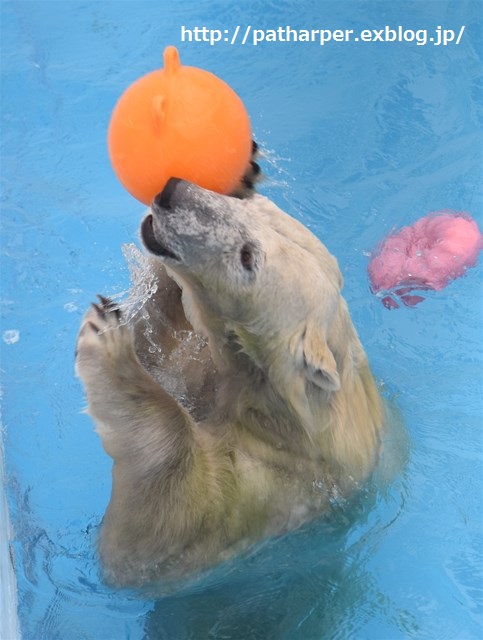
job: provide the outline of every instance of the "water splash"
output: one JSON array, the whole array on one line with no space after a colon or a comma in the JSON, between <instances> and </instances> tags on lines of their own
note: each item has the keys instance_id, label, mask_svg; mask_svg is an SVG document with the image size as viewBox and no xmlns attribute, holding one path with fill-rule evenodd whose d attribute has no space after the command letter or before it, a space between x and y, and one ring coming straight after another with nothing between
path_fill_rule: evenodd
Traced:
<instances>
[{"instance_id":1,"label":"water splash","mask_svg":"<svg viewBox=\"0 0 483 640\"><path fill-rule=\"evenodd\" d=\"M119 303L122 307L124 323L129 325L137 315L141 313L146 303L158 290L158 279L156 274L151 265L149 260L133 243L122 245L122 253L126 261L129 270L132 286L128 292L122 292L115 296L120 298ZM127 294L127 300L121 299Z\"/></svg>"}]
</instances>

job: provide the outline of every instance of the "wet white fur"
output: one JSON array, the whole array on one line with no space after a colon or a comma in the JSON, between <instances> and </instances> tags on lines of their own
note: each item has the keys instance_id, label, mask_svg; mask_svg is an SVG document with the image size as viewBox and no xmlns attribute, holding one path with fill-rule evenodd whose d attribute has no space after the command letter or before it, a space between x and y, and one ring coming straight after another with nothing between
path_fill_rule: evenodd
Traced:
<instances>
[{"instance_id":1,"label":"wet white fur","mask_svg":"<svg viewBox=\"0 0 483 640\"><path fill-rule=\"evenodd\" d=\"M77 371L85 386L90 411L106 451L114 460L112 497L101 530L100 552L108 580L119 585L138 585L164 577L176 577L215 563L263 536L283 532L328 509L332 495L345 495L369 477L378 456L384 413L365 355L340 292L342 280L336 261L312 233L261 195L242 200L218 196L192 186L182 188L171 212L153 211L155 236L178 255L178 260L148 258L150 277L157 278L157 291L146 301L142 313L128 327L110 310L100 315L93 307L84 318L78 341ZM247 244L252 252L253 268L248 271L240 261L240 250ZM147 348L155 342L160 352Z\"/></svg>"}]
</instances>

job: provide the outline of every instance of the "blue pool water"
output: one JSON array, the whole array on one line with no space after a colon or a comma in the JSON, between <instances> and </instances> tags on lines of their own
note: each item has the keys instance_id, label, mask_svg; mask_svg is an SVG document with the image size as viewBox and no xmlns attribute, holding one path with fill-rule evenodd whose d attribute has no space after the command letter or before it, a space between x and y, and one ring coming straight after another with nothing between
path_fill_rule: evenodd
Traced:
<instances>
[{"instance_id":1,"label":"blue pool water","mask_svg":"<svg viewBox=\"0 0 483 640\"><path fill-rule=\"evenodd\" d=\"M1 546L0 637L15 640L20 632L25 640L125 639L396 640L404 638L467 640L483 636L482 539L482 311L481 264L417 306L388 311L370 291L366 271L369 253L390 230L410 223L432 210L467 210L482 225L482 3L455 1L385 2L256 1L62 2L4 0L1 4L2 147L1 328L2 421L6 487L11 533L0 501L0 544L10 537L11 547ZM329 523L316 522L280 540L267 541L253 552L154 602L148 595L110 590L100 582L94 548L96 534L110 491L110 464L83 410L83 392L73 373L74 343L81 316L96 293L122 293L130 282L120 246L135 241L143 207L128 195L112 175L104 140L111 111L123 88L144 73L160 66L163 47L176 44L183 62L209 69L227 81L241 96L251 116L255 136L265 151L263 192L310 227L339 259L348 303L378 380L401 411L411 440L407 469L385 493L370 490ZM381 30L388 26L436 35L436 27L454 31L455 39L447 44L404 42L265 42L240 41L248 25L262 31L288 26L303 29ZM224 35L219 43L181 41L181 27L218 29ZM240 39L229 42L239 24Z\"/></svg>"}]
</instances>

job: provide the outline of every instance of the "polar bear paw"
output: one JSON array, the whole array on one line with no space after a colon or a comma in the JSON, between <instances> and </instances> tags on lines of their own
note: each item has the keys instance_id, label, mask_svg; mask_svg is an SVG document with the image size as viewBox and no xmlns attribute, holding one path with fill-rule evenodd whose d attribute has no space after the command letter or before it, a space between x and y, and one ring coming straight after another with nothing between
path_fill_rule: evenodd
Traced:
<instances>
[{"instance_id":1,"label":"polar bear paw","mask_svg":"<svg viewBox=\"0 0 483 640\"><path fill-rule=\"evenodd\" d=\"M76 351L76 359L77 371L81 378L88 376L90 372L118 366L124 367L129 356L134 356L133 338L128 327L121 322L122 315L118 305L108 298L98 295L99 302L92 304L82 323L78 337Z\"/></svg>"}]
</instances>

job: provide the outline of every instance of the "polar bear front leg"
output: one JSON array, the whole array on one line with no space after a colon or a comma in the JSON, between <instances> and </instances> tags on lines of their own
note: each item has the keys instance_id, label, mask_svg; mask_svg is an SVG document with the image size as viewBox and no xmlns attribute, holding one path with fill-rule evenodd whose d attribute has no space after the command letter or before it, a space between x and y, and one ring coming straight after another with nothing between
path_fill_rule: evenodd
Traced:
<instances>
[{"instance_id":1,"label":"polar bear front leg","mask_svg":"<svg viewBox=\"0 0 483 640\"><path fill-rule=\"evenodd\" d=\"M76 353L76 370L85 387L88 403L88 412L96 422L97 429L107 453L119 463L128 458L135 464L137 456L145 471L151 461L157 465L178 456L182 456L192 447L192 420L184 410L148 373L142 366L135 352L132 333L127 325L123 324L119 308L109 299L99 296L100 304L93 304L84 318L78 337ZM145 450L148 442L150 451Z\"/></svg>"}]
</instances>

